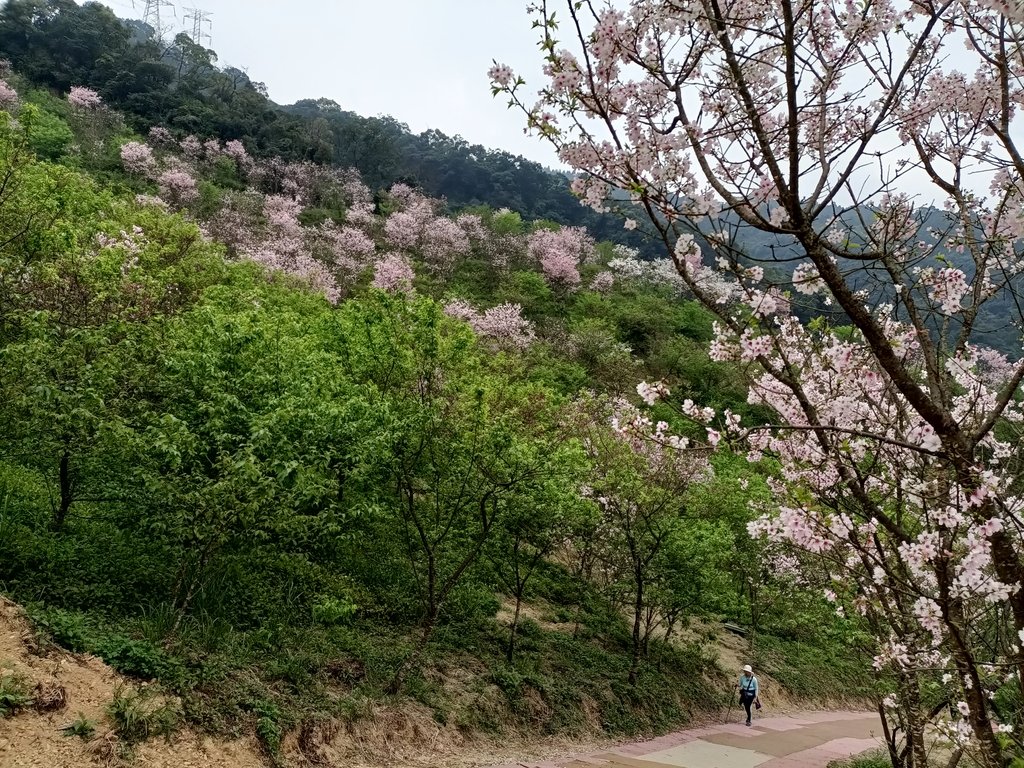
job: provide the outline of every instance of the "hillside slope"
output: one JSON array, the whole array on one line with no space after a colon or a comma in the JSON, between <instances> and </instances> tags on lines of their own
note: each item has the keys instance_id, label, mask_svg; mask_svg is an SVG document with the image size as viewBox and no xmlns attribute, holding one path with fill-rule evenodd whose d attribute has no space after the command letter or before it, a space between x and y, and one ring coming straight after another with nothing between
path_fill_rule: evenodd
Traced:
<instances>
[{"instance_id":1,"label":"hillside slope","mask_svg":"<svg viewBox=\"0 0 1024 768\"><path fill-rule=\"evenodd\" d=\"M112 700L141 684L123 677L94 655L69 653L42 639L18 605L0 596L0 675L16 682L31 700L11 716L0 719L0 763L7 768L70 768L89 765L130 765L154 768L262 768L276 763L253 738L226 738L200 734L182 727L166 738L157 737L130 746L119 732L119 724L108 714ZM508 732L498 738L439 723L429 708L409 702L377 703L357 722L344 722L337 719L306 723L286 734L276 765L292 767L337 766L361 768L445 766L463 768L501 762L545 758L606 748L613 740L601 735L601 724L594 718L586 732L574 738L542 736L535 732ZM766 672L762 676L766 709L776 714L809 706L832 707L850 705L850 700L796 698ZM746 641L717 629L716 634L717 655L722 666L731 669L745 658ZM85 739L62 730L78 720L93 722L96 731ZM692 724L716 722L724 713L724 708L693 713ZM457 689L461 682L455 674L446 684Z\"/></svg>"},{"instance_id":2,"label":"hillside slope","mask_svg":"<svg viewBox=\"0 0 1024 768\"><path fill-rule=\"evenodd\" d=\"M0 719L0 763L7 768L69 768L94 763L115 763L122 757L129 758L129 752L107 710L119 691L130 690L131 684L99 659L89 655L74 655L50 645L40 645L29 623L18 605L0 596L0 674L27 692L32 701L9 718ZM175 732L172 743L155 739L132 748L135 764L163 768L253 768L267 764L254 739L215 740L185 729ZM96 724L92 738L63 735L62 730L80 718Z\"/></svg>"}]
</instances>

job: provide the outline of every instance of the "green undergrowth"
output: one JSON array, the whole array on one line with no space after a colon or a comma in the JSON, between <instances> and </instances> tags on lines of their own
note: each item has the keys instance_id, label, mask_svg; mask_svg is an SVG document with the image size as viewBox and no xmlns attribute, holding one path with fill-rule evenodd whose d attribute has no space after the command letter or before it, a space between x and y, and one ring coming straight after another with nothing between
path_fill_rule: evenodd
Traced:
<instances>
[{"instance_id":1,"label":"green undergrowth","mask_svg":"<svg viewBox=\"0 0 1024 768\"><path fill-rule=\"evenodd\" d=\"M824 643L795 640L762 635L757 638L755 656L761 669L777 681L794 697L827 702L853 702L866 700L874 694L874 683L865 655L858 652L845 642Z\"/></svg>"},{"instance_id":2,"label":"green undergrowth","mask_svg":"<svg viewBox=\"0 0 1024 768\"><path fill-rule=\"evenodd\" d=\"M517 652L511 663L506 656L508 626L492 617L441 626L420 669L411 674L398 697L389 695L387 688L402 659L412 650L414 638L408 629L363 620L335 627L285 627L224 632L216 648L209 648L201 626L188 621L179 633L161 643L146 639L151 619L138 617L109 621L99 615L37 605L29 605L29 613L42 637L69 650L96 654L127 676L159 682L162 689L181 696L185 719L210 732L228 734L255 732L271 754L276 753L285 732L302 724L330 718L353 722L369 715L376 702L401 707L404 702L428 708L437 722L467 732L499 735L511 728L545 734L581 736L599 731L623 737L662 732L685 723L697 712L718 706L724 682L712 656L697 648L654 644L634 686L627 682L630 658L626 635L599 636L584 620L573 635L573 625L547 630L528 618L522 622ZM135 700L125 695L122 707L127 730L137 739L149 734L134 727ZM161 719L153 733L165 733L168 727Z\"/></svg>"},{"instance_id":3,"label":"green undergrowth","mask_svg":"<svg viewBox=\"0 0 1024 768\"><path fill-rule=\"evenodd\" d=\"M30 704L32 700L26 681L13 673L3 672L0 675L0 718L11 716Z\"/></svg>"},{"instance_id":4,"label":"green undergrowth","mask_svg":"<svg viewBox=\"0 0 1024 768\"><path fill-rule=\"evenodd\" d=\"M397 696L387 691L397 669L414 648L417 630L407 595L391 590L389 602L361 598L360 610L344 610L340 593L327 600L325 576L303 561L273 558L257 548L240 556L197 595L184 615L156 598L167 587L155 562L159 552L105 524L101 508L86 509L59 535L32 521L34 510L9 505L0 519L5 534L2 591L25 606L43 646L48 642L77 653L93 653L135 681L155 681L162 692L180 698L182 719L205 731L227 735L255 733L272 756L289 730L326 719L354 722L370 716L376 707L425 707L437 722L471 733L499 735L512 729L542 734L583 735L600 731L621 738L662 732L686 723L696 712L717 707L727 680L715 664L713 649L652 642L635 685L629 684L630 640L628 623L594 593L575 604L579 589L562 569L552 566L536 577L543 622L522 618L512 661L507 660L508 624L498 618L498 594L477 585L459 594L443 617L419 667L410 673ZM146 732L165 733L170 726L162 720L135 730L130 716L140 707L123 707L127 730L141 738ZM7 486L31 482L17 472L7 473Z\"/></svg>"},{"instance_id":5,"label":"green undergrowth","mask_svg":"<svg viewBox=\"0 0 1024 768\"><path fill-rule=\"evenodd\" d=\"M717 667L716 638L708 634L689 645L651 641L635 684L629 684L630 628L622 613L553 564L541 569L534 579L530 616L521 620L512 662L507 659L508 623L498 618L499 594L487 588L486 573L451 600L418 668L409 673L398 696L387 691L397 669L413 650L416 638L415 603L392 583L377 585L378 594L357 589L346 603L347 583L297 557L277 557L259 546L230 557L183 614L158 598L170 590L160 551L106 523L102 506L85 506L63 533L55 534L42 523L46 510L9 503L0 515L0 551L4 555L0 589L25 606L41 638L74 652L95 654L131 679L157 682L159 690L180 699L180 718L203 731L226 735L256 734L270 755L276 755L287 732L328 719L353 723L371 716L378 707L425 707L437 722L466 732L499 736L510 731L573 736L602 733L619 738L651 735L682 727L700 712L716 711L728 697L734 671ZM820 701L841 690L855 696L866 692L866 664L841 643L806 643L760 634L756 640L755 662L796 696ZM8 470L5 485L22 499L39 498L28 475ZM137 735L166 733L171 726L162 717L134 731L130 715L139 708L126 708L126 728Z\"/></svg>"},{"instance_id":6,"label":"green undergrowth","mask_svg":"<svg viewBox=\"0 0 1024 768\"><path fill-rule=\"evenodd\" d=\"M875 750L841 760L833 761L828 764L828 768L891 768L891 762L887 754L880 750Z\"/></svg>"}]
</instances>

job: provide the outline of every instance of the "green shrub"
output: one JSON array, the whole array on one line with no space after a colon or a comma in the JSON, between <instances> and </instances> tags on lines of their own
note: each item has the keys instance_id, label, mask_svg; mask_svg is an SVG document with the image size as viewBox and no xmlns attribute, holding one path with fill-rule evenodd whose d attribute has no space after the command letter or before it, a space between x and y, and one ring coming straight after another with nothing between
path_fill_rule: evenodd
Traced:
<instances>
[{"instance_id":1,"label":"green shrub","mask_svg":"<svg viewBox=\"0 0 1024 768\"><path fill-rule=\"evenodd\" d=\"M62 647L77 653L89 651L93 645L92 630L88 618L82 613L55 608L39 611L30 609L29 614L37 626L43 630L53 641Z\"/></svg>"},{"instance_id":2,"label":"green shrub","mask_svg":"<svg viewBox=\"0 0 1024 768\"><path fill-rule=\"evenodd\" d=\"M327 626L346 623L358 612L358 606L351 602L330 597L325 597L313 605L312 614L314 621Z\"/></svg>"},{"instance_id":3,"label":"green shrub","mask_svg":"<svg viewBox=\"0 0 1024 768\"><path fill-rule=\"evenodd\" d=\"M0 717L7 717L12 715L29 704L32 699L27 682L22 676L10 672L0 675Z\"/></svg>"},{"instance_id":4,"label":"green shrub","mask_svg":"<svg viewBox=\"0 0 1024 768\"><path fill-rule=\"evenodd\" d=\"M177 727L181 715L179 707L175 702L164 697L158 690L151 687L145 688L137 688L121 684L115 690L113 699L107 707L107 712L113 723L117 735L126 744L135 744L156 736L163 736L168 739Z\"/></svg>"},{"instance_id":5,"label":"green shrub","mask_svg":"<svg viewBox=\"0 0 1024 768\"><path fill-rule=\"evenodd\" d=\"M74 134L70 127L64 120L50 112L39 109L33 105L28 105L23 109L22 114L25 118L27 139L31 148L39 157L48 160L57 160L66 154L75 138Z\"/></svg>"},{"instance_id":6,"label":"green shrub","mask_svg":"<svg viewBox=\"0 0 1024 768\"><path fill-rule=\"evenodd\" d=\"M257 717L255 728L257 736L270 756L276 760L280 754L280 749L283 732L282 722L283 718L280 708L274 703L264 699L253 701L250 708Z\"/></svg>"},{"instance_id":7,"label":"green shrub","mask_svg":"<svg viewBox=\"0 0 1024 768\"><path fill-rule=\"evenodd\" d=\"M87 740L91 739L95 731L95 723L87 718L79 711L76 721L60 729L65 736L77 736L83 740Z\"/></svg>"},{"instance_id":8,"label":"green shrub","mask_svg":"<svg viewBox=\"0 0 1024 768\"><path fill-rule=\"evenodd\" d=\"M94 652L121 673L148 680L158 680L167 684L180 684L184 677L184 671L180 663L168 656L164 651L145 640L132 640L119 635L111 635L96 643Z\"/></svg>"},{"instance_id":9,"label":"green shrub","mask_svg":"<svg viewBox=\"0 0 1024 768\"><path fill-rule=\"evenodd\" d=\"M841 760L833 761L828 764L828 768L891 768L891 762L887 753L881 750L874 750L865 753Z\"/></svg>"}]
</instances>

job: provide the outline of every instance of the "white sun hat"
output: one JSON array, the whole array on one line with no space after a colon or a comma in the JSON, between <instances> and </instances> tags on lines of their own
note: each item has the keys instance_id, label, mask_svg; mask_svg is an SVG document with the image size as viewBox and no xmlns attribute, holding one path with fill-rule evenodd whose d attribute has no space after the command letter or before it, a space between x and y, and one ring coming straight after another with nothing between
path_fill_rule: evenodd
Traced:
<instances>
[{"instance_id":1,"label":"white sun hat","mask_svg":"<svg viewBox=\"0 0 1024 768\"><path fill-rule=\"evenodd\" d=\"M752 669L751 665L746 665L743 667L743 671L748 673L752 673Z\"/></svg>"}]
</instances>

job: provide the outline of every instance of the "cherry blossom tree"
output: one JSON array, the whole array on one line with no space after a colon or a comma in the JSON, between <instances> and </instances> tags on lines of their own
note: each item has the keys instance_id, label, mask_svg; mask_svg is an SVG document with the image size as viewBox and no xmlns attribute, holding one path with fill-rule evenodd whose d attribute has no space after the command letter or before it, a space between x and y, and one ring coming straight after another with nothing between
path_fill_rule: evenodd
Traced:
<instances>
[{"instance_id":1,"label":"cherry blossom tree","mask_svg":"<svg viewBox=\"0 0 1024 768\"><path fill-rule=\"evenodd\" d=\"M415 274L408 258L401 253L388 253L376 261L374 265L374 275L372 283L373 287L390 293L411 293Z\"/></svg>"},{"instance_id":2,"label":"cherry blossom tree","mask_svg":"<svg viewBox=\"0 0 1024 768\"><path fill-rule=\"evenodd\" d=\"M12 87L4 80L0 78L0 109L9 110L17 106L19 100L16 90Z\"/></svg>"},{"instance_id":3,"label":"cherry blossom tree","mask_svg":"<svg viewBox=\"0 0 1024 768\"><path fill-rule=\"evenodd\" d=\"M197 136L189 135L180 142L180 147L186 158L193 162L199 161L203 154L203 144Z\"/></svg>"},{"instance_id":4,"label":"cherry blossom tree","mask_svg":"<svg viewBox=\"0 0 1024 768\"><path fill-rule=\"evenodd\" d=\"M166 148L176 144L174 137L169 130L162 126L154 126L149 129L148 135L151 142L158 147Z\"/></svg>"},{"instance_id":5,"label":"cherry blossom tree","mask_svg":"<svg viewBox=\"0 0 1024 768\"><path fill-rule=\"evenodd\" d=\"M532 129L554 145L562 161L580 173L572 187L586 205L605 211L613 192L626 193L646 228L661 241L686 289L718 317L712 356L736 360L750 370L752 400L771 406L779 420L751 430L731 414L708 414L690 403L691 415L707 423L709 440L747 440L753 459L770 453L783 467L775 489L782 509L771 511L752 531L792 545L810 575L823 565L829 594L869 624L877 641L876 669L887 672L894 691L879 704L887 736L902 728L904 743L889 742L894 765L925 764L924 731L931 709L922 693L925 683L940 686L953 714L940 727L985 766L1006 765L1022 746L996 691L1024 697L1024 503L1019 490L1023 312L1019 294L1024 268L1024 160L1018 111L1024 99L1024 18L1014 4L957 0L852 3L835 0L633 0L621 3L541 0L531 7L542 36L546 79L535 102L510 66L495 64L490 73L495 93L506 93ZM832 311L806 327L795 317L826 307Z\"/></svg>"},{"instance_id":6,"label":"cherry blossom tree","mask_svg":"<svg viewBox=\"0 0 1024 768\"><path fill-rule=\"evenodd\" d=\"M514 350L522 350L529 346L535 338L535 330L532 322L522 316L522 306L518 304L505 303L497 305L481 312L463 300L454 300L447 303L444 308L445 314L468 322L477 335L493 342L497 347Z\"/></svg>"},{"instance_id":7,"label":"cherry blossom tree","mask_svg":"<svg viewBox=\"0 0 1024 768\"><path fill-rule=\"evenodd\" d=\"M130 141L123 144L120 149L121 159L126 171L132 174L146 176L153 172L156 162L152 149L145 143Z\"/></svg>"},{"instance_id":8,"label":"cherry blossom tree","mask_svg":"<svg viewBox=\"0 0 1024 768\"><path fill-rule=\"evenodd\" d=\"M605 270L595 275L590 284L590 290L602 293L606 293L613 287L615 280L615 275L610 271Z\"/></svg>"},{"instance_id":9,"label":"cherry blossom tree","mask_svg":"<svg viewBox=\"0 0 1024 768\"><path fill-rule=\"evenodd\" d=\"M161 173L157 179L160 195L172 208L182 208L198 199L199 194L195 178L186 170L181 167L171 167Z\"/></svg>"},{"instance_id":10,"label":"cherry blossom tree","mask_svg":"<svg viewBox=\"0 0 1024 768\"><path fill-rule=\"evenodd\" d=\"M225 143L224 152L227 156L231 157L240 162L248 160L249 156L245 147L240 140L230 140Z\"/></svg>"},{"instance_id":11,"label":"cherry blossom tree","mask_svg":"<svg viewBox=\"0 0 1024 768\"><path fill-rule=\"evenodd\" d=\"M421 195L404 184L395 184L389 191L390 197L401 209L388 216L384 224L384 234L388 243L395 248L418 253L429 270L436 274L449 274L458 257L467 254L470 249L470 242L466 230L455 221L436 214L437 202Z\"/></svg>"},{"instance_id":12,"label":"cherry blossom tree","mask_svg":"<svg viewBox=\"0 0 1024 768\"><path fill-rule=\"evenodd\" d=\"M330 302L335 303L341 298L341 291L334 275L325 262L312 253L306 232L298 219L302 205L287 195L270 195L263 199L262 230L246 242L243 238L240 242L242 257L258 263L270 271L282 274L307 285L315 291L323 293Z\"/></svg>"},{"instance_id":13,"label":"cherry blossom tree","mask_svg":"<svg viewBox=\"0 0 1024 768\"><path fill-rule=\"evenodd\" d=\"M558 230L537 230L530 235L527 245L529 257L538 263L548 281L567 290L574 290L580 283L579 265L585 260L593 256L595 244L583 228L564 227Z\"/></svg>"},{"instance_id":14,"label":"cherry blossom tree","mask_svg":"<svg viewBox=\"0 0 1024 768\"><path fill-rule=\"evenodd\" d=\"M376 251L376 246L373 240L361 230L352 226L338 226L331 222L326 222L314 231L315 250L319 251L325 260L347 273L353 275L369 264Z\"/></svg>"},{"instance_id":15,"label":"cherry blossom tree","mask_svg":"<svg viewBox=\"0 0 1024 768\"><path fill-rule=\"evenodd\" d=\"M103 106L102 100L98 93L88 88L80 86L75 86L70 89L67 98L72 107L85 111L91 111L99 109Z\"/></svg>"},{"instance_id":16,"label":"cherry blossom tree","mask_svg":"<svg viewBox=\"0 0 1024 768\"><path fill-rule=\"evenodd\" d=\"M238 257L253 247L261 232L262 225L261 221L264 205L264 197L253 191L241 193L228 193L222 199L221 207L204 222L202 228L206 236L226 246L229 257Z\"/></svg>"}]
</instances>

